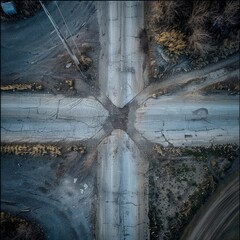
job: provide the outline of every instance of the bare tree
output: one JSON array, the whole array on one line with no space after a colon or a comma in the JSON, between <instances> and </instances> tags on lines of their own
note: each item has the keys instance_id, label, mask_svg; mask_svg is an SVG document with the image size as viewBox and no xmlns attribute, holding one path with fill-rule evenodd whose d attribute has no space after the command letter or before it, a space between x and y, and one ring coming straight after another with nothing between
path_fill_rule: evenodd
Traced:
<instances>
[{"instance_id":1,"label":"bare tree","mask_svg":"<svg viewBox=\"0 0 240 240\"><path fill-rule=\"evenodd\" d=\"M190 48L192 48L193 51L195 55L205 56L212 48L211 43L211 37L208 32L203 29L199 28L195 28L192 33L189 37L188 40Z\"/></svg>"}]
</instances>

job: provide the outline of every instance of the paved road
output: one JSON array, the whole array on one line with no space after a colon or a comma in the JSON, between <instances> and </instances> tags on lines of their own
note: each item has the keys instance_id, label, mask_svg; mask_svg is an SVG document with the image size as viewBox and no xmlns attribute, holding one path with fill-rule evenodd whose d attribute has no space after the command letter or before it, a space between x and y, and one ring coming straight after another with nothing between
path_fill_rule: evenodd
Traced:
<instances>
[{"instance_id":1,"label":"paved road","mask_svg":"<svg viewBox=\"0 0 240 240\"><path fill-rule=\"evenodd\" d=\"M97 239L101 240L122 239L147 239L148 228L145 222L147 218L145 214L146 207L145 203L147 202L144 196L144 165L139 164L142 162L139 151L134 143L125 132L118 130L114 130L110 137L106 138L99 149L99 156L98 161L100 165L98 172L98 195L99 199L97 215ZM100 36L101 48L99 64L99 81L102 94L107 96L115 106L122 108L135 97L138 93L142 91L147 82L145 61L145 56L143 52L140 48L140 40L138 36L140 31L144 26L144 13L143 2L126 1L113 2L101 2L98 6L98 15L100 31Z\"/></svg>"},{"instance_id":2,"label":"paved road","mask_svg":"<svg viewBox=\"0 0 240 240\"><path fill-rule=\"evenodd\" d=\"M147 239L147 226L145 213L144 180L144 170L145 172L144 162L140 155L139 149L124 131L120 130L114 130L108 138L104 139L98 150L98 192L99 198L97 214L98 218L97 239L101 240L120 239L130 240L139 239Z\"/></svg>"},{"instance_id":3,"label":"paved road","mask_svg":"<svg viewBox=\"0 0 240 240\"><path fill-rule=\"evenodd\" d=\"M32 95L20 94L2 94L1 99L1 140L5 142L12 142L16 141L21 142L35 142L58 141L71 141L88 139L93 137L97 134L101 134L104 123L108 116L108 111L104 109L100 103L91 97L82 99L80 98L67 98L61 95L37 94Z\"/></svg>"},{"instance_id":4,"label":"paved road","mask_svg":"<svg viewBox=\"0 0 240 240\"><path fill-rule=\"evenodd\" d=\"M161 144L164 146L172 145L177 146L194 146L224 143L238 143L239 139L239 96L218 96L206 97L200 96L190 97L163 96L158 99L148 99L136 112L135 127L145 138L152 142Z\"/></svg>"},{"instance_id":5,"label":"paved road","mask_svg":"<svg viewBox=\"0 0 240 240\"><path fill-rule=\"evenodd\" d=\"M140 30L144 28L144 10L142 1L115 1L113 2L109 2L99 3L98 10L98 14L100 30L100 40L102 48L100 53L99 70L99 77L100 87L102 91L112 102L115 106L122 108L140 92L143 90L145 83L147 83L146 71L144 64L145 56L143 52L140 48L140 40L138 36Z\"/></svg>"}]
</instances>

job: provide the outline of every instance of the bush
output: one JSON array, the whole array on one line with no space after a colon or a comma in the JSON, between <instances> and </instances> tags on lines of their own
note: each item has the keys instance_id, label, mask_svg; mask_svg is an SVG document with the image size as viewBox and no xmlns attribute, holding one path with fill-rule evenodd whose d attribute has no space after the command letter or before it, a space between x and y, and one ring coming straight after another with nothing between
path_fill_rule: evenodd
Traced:
<instances>
[{"instance_id":1,"label":"bush","mask_svg":"<svg viewBox=\"0 0 240 240\"><path fill-rule=\"evenodd\" d=\"M165 46L171 53L179 54L186 50L186 46L189 46L186 51L194 56L204 56L215 49L223 47L224 39L228 38L232 35L234 39L231 36L231 41L235 43L237 36L235 33L239 27L240 14L239 1L237 0L227 0L219 1L215 0L209 1L195 0L197 1L189 0L184 0L174 1L163 0L159 1L155 1L151 3L151 25L155 34L155 39L157 43ZM175 33L180 36L175 37Z\"/></svg>"},{"instance_id":2,"label":"bush","mask_svg":"<svg viewBox=\"0 0 240 240\"><path fill-rule=\"evenodd\" d=\"M173 30L168 32L163 32L155 36L155 39L158 44L166 47L169 51L178 55L179 55L184 51L186 47L186 43L184 39L184 35L180 32Z\"/></svg>"},{"instance_id":3,"label":"bush","mask_svg":"<svg viewBox=\"0 0 240 240\"><path fill-rule=\"evenodd\" d=\"M188 20L187 24L187 28L188 28L192 31L197 28L202 27L202 28L205 27L206 23L210 18L210 14L209 10L210 6L210 1L196 1L193 6L192 12Z\"/></svg>"},{"instance_id":4,"label":"bush","mask_svg":"<svg viewBox=\"0 0 240 240\"><path fill-rule=\"evenodd\" d=\"M188 40L189 44L189 48L192 50L194 55L197 55L204 56L212 49L211 42L211 37L208 32L203 29L199 28L200 29L196 28L192 31L194 32L189 36Z\"/></svg>"},{"instance_id":5,"label":"bush","mask_svg":"<svg viewBox=\"0 0 240 240\"><path fill-rule=\"evenodd\" d=\"M237 28L238 28L239 22L239 2L237 1L227 1L225 7L224 7L219 11L213 12L211 19L211 30L217 34L218 38L223 38L228 37L228 36L231 32L232 29Z\"/></svg>"},{"instance_id":6,"label":"bush","mask_svg":"<svg viewBox=\"0 0 240 240\"><path fill-rule=\"evenodd\" d=\"M191 11L192 2L191 4L191 2L182 0L182 1L171 0L171 1L167 0L163 0L161 1L156 1L152 2L152 7L151 5L152 10L151 15L152 15L153 23L156 27L167 30L169 29L169 26L174 27L176 27L185 22L185 19L187 19Z\"/></svg>"}]
</instances>

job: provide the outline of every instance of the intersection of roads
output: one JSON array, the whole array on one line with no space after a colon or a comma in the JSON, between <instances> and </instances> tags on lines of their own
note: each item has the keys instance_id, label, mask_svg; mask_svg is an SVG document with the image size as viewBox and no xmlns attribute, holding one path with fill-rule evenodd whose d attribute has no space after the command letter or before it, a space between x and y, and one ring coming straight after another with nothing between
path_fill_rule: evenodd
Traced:
<instances>
[{"instance_id":1,"label":"intersection of roads","mask_svg":"<svg viewBox=\"0 0 240 240\"><path fill-rule=\"evenodd\" d=\"M16 93L12 94L2 93L1 100L1 136L2 142L38 142L83 141L96 139L99 143L97 147L97 190L96 235L97 239L124 239L128 240L139 239L149 239L147 213L148 206L147 187L145 174L147 170L147 159L143 156L141 146L145 145L144 150L152 150L147 148L148 144L158 143L164 146L196 146L226 143L237 143L239 138L239 107L238 96L202 96L196 89L212 84L231 75L235 76L239 72L226 70L228 65L235 65L239 62L237 56L232 56L228 61L220 63L216 66L171 77L162 82L156 83L148 86L146 59L145 55L140 47L139 31L144 28L144 6L142 1L122 1L117 2L99 2L94 5L97 9L101 47L99 62L99 78L100 94L83 98L46 94L24 94ZM158 89L176 84L183 84L200 76L205 76L203 82L195 87L182 88L173 95L162 96L152 99L151 95ZM117 123L112 124L113 115L107 104L110 99L113 107L121 114L121 108L128 108L127 117L125 127ZM80 239L90 239L88 236Z\"/></svg>"}]
</instances>

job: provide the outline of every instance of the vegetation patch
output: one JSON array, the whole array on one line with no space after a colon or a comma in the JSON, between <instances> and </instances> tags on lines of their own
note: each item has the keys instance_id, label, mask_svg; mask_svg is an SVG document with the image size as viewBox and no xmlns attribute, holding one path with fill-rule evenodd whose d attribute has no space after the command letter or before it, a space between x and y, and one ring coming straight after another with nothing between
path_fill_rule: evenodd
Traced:
<instances>
[{"instance_id":1,"label":"vegetation patch","mask_svg":"<svg viewBox=\"0 0 240 240\"><path fill-rule=\"evenodd\" d=\"M1 91L30 91L28 90L34 91L38 91L43 90L43 86L42 84L38 84L34 83L32 84L21 83L17 84L13 84L1 86Z\"/></svg>"},{"instance_id":2,"label":"vegetation patch","mask_svg":"<svg viewBox=\"0 0 240 240\"><path fill-rule=\"evenodd\" d=\"M228 79L221 82L215 83L208 86L200 90L204 94L220 94L235 95L239 95L240 93L240 88L239 79L237 76Z\"/></svg>"},{"instance_id":3,"label":"vegetation patch","mask_svg":"<svg viewBox=\"0 0 240 240\"><path fill-rule=\"evenodd\" d=\"M65 152L76 151L83 155L86 151L86 147L85 147L81 145L76 145L70 146L63 148L55 145L41 144L3 144L5 145L1 145L1 153L7 154L24 155L40 156L43 155L50 155L54 157L60 156Z\"/></svg>"},{"instance_id":4,"label":"vegetation patch","mask_svg":"<svg viewBox=\"0 0 240 240\"><path fill-rule=\"evenodd\" d=\"M146 28L150 42L149 47L150 62L151 70L150 68L151 75L155 78L160 77L162 72L165 72L175 64L181 64L184 60L188 66L182 67L185 72L189 69L198 69L203 67L210 63L218 62L219 60L239 51L239 40L240 32L239 27L240 11L239 13L240 6L239 1L235 0L229 1L228 0L220 1L215 0L211 1L196 1L190 0L175 1L164 0L160 1L154 1L146 6L148 13L146 16L147 21Z\"/></svg>"},{"instance_id":5,"label":"vegetation patch","mask_svg":"<svg viewBox=\"0 0 240 240\"><path fill-rule=\"evenodd\" d=\"M93 62L93 61L89 56L88 57L86 52L92 50L92 48L88 47L89 48L85 47L84 48L84 52L79 52L81 53L76 54L76 56L79 62L78 68L82 71L87 71L92 66ZM68 56L70 55L64 55L63 54L62 59L59 60L62 62L63 62L68 64L64 67L66 68L70 68L70 66L74 65L73 62L73 60ZM81 50L83 47L80 47ZM86 49L88 50L85 50Z\"/></svg>"},{"instance_id":6,"label":"vegetation patch","mask_svg":"<svg viewBox=\"0 0 240 240\"><path fill-rule=\"evenodd\" d=\"M167 49L170 53L170 56L172 56L171 53L179 55L186 49L186 41L184 40L184 36L182 33L175 30L172 30L168 32L165 31L155 35L155 40L158 44L163 46L167 48Z\"/></svg>"},{"instance_id":7,"label":"vegetation patch","mask_svg":"<svg viewBox=\"0 0 240 240\"><path fill-rule=\"evenodd\" d=\"M167 239L171 240L180 239L184 229L199 208L205 203L207 198L215 191L218 182L218 178L222 178L226 175L226 171L230 168L233 161L239 157L238 146L233 144L229 144L203 147L187 147L183 148L173 147L166 147L156 144L153 149L152 158L150 162L149 175L149 211L150 233L150 239Z\"/></svg>"},{"instance_id":8,"label":"vegetation patch","mask_svg":"<svg viewBox=\"0 0 240 240\"><path fill-rule=\"evenodd\" d=\"M182 153L186 155L191 155L195 157L199 160L203 160L207 159L211 156L216 157L224 157L230 161L232 162L237 156L239 148L237 144L226 144L222 145L216 145L205 147L186 147L182 149Z\"/></svg>"},{"instance_id":9,"label":"vegetation patch","mask_svg":"<svg viewBox=\"0 0 240 240\"><path fill-rule=\"evenodd\" d=\"M55 85L54 86L55 89L59 92L65 92L71 90L69 91L73 91L75 89L74 86L74 80L70 80L70 79L68 80L64 80L59 82Z\"/></svg>"},{"instance_id":10,"label":"vegetation patch","mask_svg":"<svg viewBox=\"0 0 240 240\"><path fill-rule=\"evenodd\" d=\"M85 71L89 69L91 66L93 62L92 59L84 54L83 53L80 57L80 69Z\"/></svg>"}]
</instances>

